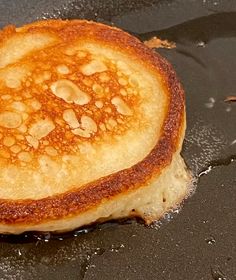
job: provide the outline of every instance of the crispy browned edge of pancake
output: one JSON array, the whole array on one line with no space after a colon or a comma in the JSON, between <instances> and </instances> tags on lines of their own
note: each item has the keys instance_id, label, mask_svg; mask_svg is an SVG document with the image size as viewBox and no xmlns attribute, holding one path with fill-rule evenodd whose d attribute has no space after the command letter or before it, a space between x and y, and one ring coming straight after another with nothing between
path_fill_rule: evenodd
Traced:
<instances>
[{"instance_id":1,"label":"crispy browned edge of pancake","mask_svg":"<svg viewBox=\"0 0 236 280\"><path fill-rule=\"evenodd\" d=\"M45 198L34 200L30 199L20 200L16 200L0 199L0 223L7 224L37 224L66 217L72 217L88 210L94 209L101 203L116 198L120 195L124 195L129 192L146 185L144 184L160 174L162 169L171 163L172 157L182 143L181 137L185 122L185 101L184 92L175 72L170 64L156 52L155 53L136 38L117 28L111 27L105 25L84 20L47 20L33 23L22 27L17 30L18 32L37 32L39 29L46 32L55 31L65 40L70 40L76 38L87 38L95 42L99 41L115 50L122 50L139 60L151 71L155 71L159 72L163 89L168 97L168 104L165 118L158 141L153 149L144 159L128 169L123 170L89 183L77 189L75 188L64 193ZM0 45L5 38L10 37L16 31L15 27L11 26L3 30L0 34Z\"/></svg>"}]
</instances>

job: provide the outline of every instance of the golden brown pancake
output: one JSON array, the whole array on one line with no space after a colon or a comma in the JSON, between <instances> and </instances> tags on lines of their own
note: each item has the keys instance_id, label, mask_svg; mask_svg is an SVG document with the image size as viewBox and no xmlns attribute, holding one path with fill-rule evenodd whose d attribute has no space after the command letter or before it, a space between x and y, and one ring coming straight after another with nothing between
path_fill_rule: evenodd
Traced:
<instances>
[{"instance_id":1,"label":"golden brown pancake","mask_svg":"<svg viewBox=\"0 0 236 280\"><path fill-rule=\"evenodd\" d=\"M189 192L188 186L190 178L180 154L185 130L185 115L184 92L171 66L160 55L155 53L134 37L116 28L83 20L64 21L60 20L50 20L37 22L18 28L9 25L0 32L0 228L0 232L17 234L26 231L66 231L95 222L131 216L138 216L149 222L159 218L167 211L177 206Z\"/></svg>"}]
</instances>

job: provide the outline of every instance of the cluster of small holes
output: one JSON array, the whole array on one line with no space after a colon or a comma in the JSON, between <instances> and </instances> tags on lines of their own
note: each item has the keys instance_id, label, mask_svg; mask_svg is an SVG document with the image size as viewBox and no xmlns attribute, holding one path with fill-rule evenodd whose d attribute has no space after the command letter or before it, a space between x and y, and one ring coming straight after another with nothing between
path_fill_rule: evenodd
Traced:
<instances>
[{"instance_id":1,"label":"cluster of small holes","mask_svg":"<svg viewBox=\"0 0 236 280\"><path fill-rule=\"evenodd\" d=\"M104 57L104 61L99 60L88 52L68 48L51 53L39 52L28 60L25 64L34 65L34 69L29 71L21 80L14 81L10 80L1 89L2 93L0 101L1 112L0 117L0 157L13 162L19 161L24 164L31 161L36 154L46 154L51 157L70 152L78 152L78 143L89 140L95 141L101 138L104 133L109 134L121 135L128 128L133 112L133 106L137 100L137 91L138 85L135 79L119 70L118 63L107 61Z\"/></svg>"}]
</instances>

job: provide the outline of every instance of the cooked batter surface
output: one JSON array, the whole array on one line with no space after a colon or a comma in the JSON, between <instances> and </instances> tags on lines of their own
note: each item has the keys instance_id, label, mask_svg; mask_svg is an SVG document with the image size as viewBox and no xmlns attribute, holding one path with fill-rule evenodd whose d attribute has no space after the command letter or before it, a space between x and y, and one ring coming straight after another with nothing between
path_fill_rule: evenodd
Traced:
<instances>
[{"instance_id":1,"label":"cooked batter surface","mask_svg":"<svg viewBox=\"0 0 236 280\"><path fill-rule=\"evenodd\" d=\"M59 28L41 27L25 28L15 30L10 27L3 35L0 46L0 198L5 199L39 199L68 191L113 173L130 167L143 159L152 149L156 144L165 115L168 98L160 87L161 78L152 74L145 64L131 57L125 49L83 36L73 35L73 27L70 31Z\"/></svg>"}]
</instances>

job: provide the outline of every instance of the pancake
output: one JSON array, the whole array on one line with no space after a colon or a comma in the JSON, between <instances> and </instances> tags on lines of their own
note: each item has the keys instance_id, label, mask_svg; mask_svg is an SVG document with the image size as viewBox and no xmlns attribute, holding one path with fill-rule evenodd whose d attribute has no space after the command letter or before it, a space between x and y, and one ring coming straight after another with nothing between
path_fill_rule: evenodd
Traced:
<instances>
[{"instance_id":1,"label":"pancake","mask_svg":"<svg viewBox=\"0 0 236 280\"><path fill-rule=\"evenodd\" d=\"M186 125L184 92L170 64L158 54L147 47L137 39L122 30L101 24L83 20L48 20L33 23L19 28L7 26L0 33L0 226L0 232L17 234L27 231L67 231L97 222L126 217L140 217L148 223L160 218L163 214L179 205L189 192L190 176L180 155Z\"/></svg>"}]
</instances>

